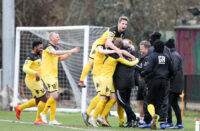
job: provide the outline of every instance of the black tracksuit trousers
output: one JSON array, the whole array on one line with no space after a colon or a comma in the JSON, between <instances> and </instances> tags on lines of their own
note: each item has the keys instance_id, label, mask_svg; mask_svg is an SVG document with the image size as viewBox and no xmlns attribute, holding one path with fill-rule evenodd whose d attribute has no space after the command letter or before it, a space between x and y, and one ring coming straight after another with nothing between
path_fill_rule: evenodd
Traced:
<instances>
[{"instance_id":1,"label":"black tracksuit trousers","mask_svg":"<svg viewBox=\"0 0 200 131\"><path fill-rule=\"evenodd\" d=\"M136 116L132 109L130 105L130 98L131 92L131 88L127 88L123 89L118 89L116 90L116 94L118 102L124 109L126 113L127 117L127 122L131 122L132 120L136 120Z\"/></svg>"},{"instance_id":2,"label":"black tracksuit trousers","mask_svg":"<svg viewBox=\"0 0 200 131\"><path fill-rule=\"evenodd\" d=\"M168 116L167 121L170 123L172 123L172 111L171 107L172 107L175 113L177 120L177 124L182 124L181 113L178 103L178 99L180 94L178 93L170 92L169 95L169 99L168 112Z\"/></svg>"},{"instance_id":3,"label":"black tracksuit trousers","mask_svg":"<svg viewBox=\"0 0 200 131\"><path fill-rule=\"evenodd\" d=\"M147 83L148 88L147 101L148 104L153 104L155 108L155 113L159 115L160 117L159 121L161 122L165 122L166 121L167 113L167 104L166 104L168 101L167 97L168 93L168 80L166 79L153 78L153 79L148 80Z\"/></svg>"},{"instance_id":4,"label":"black tracksuit trousers","mask_svg":"<svg viewBox=\"0 0 200 131\"><path fill-rule=\"evenodd\" d=\"M143 107L144 115L144 119L145 123L149 124L151 122L152 118L147 109L148 104L147 101L147 94L148 93L144 92L144 98Z\"/></svg>"}]
</instances>

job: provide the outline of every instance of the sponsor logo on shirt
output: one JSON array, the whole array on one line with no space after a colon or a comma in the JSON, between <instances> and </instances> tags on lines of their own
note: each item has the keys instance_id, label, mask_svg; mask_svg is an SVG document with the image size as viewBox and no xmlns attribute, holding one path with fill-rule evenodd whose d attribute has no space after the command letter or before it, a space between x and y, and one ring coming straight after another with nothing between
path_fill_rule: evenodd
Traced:
<instances>
[{"instance_id":1,"label":"sponsor logo on shirt","mask_svg":"<svg viewBox=\"0 0 200 131\"><path fill-rule=\"evenodd\" d=\"M165 56L158 56L158 60L159 64L165 64Z\"/></svg>"}]
</instances>

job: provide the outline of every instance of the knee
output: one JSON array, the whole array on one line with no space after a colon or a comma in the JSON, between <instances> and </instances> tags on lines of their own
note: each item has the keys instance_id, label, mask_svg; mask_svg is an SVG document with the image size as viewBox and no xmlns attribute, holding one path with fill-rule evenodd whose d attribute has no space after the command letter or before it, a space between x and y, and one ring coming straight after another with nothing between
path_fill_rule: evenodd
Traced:
<instances>
[{"instance_id":1,"label":"knee","mask_svg":"<svg viewBox=\"0 0 200 131\"><path fill-rule=\"evenodd\" d=\"M93 62L92 61L88 61L88 65L89 63L92 67L93 66Z\"/></svg>"},{"instance_id":2,"label":"knee","mask_svg":"<svg viewBox=\"0 0 200 131\"><path fill-rule=\"evenodd\" d=\"M49 95L56 100L58 99L58 92L54 92Z\"/></svg>"}]
</instances>

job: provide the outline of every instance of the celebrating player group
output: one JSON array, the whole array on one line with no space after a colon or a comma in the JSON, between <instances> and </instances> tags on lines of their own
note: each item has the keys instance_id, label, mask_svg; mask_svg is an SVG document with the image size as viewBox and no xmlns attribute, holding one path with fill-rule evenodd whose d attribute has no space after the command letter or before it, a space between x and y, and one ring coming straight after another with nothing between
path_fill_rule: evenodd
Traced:
<instances>
[{"instance_id":1,"label":"celebrating player group","mask_svg":"<svg viewBox=\"0 0 200 131\"><path fill-rule=\"evenodd\" d=\"M153 32L150 37L149 41L145 40L141 41L139 45L140 52L139 58L132 41L126 38L125 31L127 28L129 20L127 16L121 16L118 20L117 25L108 29L93 43L88 62L83 68L78 86L81 88L87 88L84 83L85 78L92 68L93 81L96 91L96 95L90 102L90 104L86 111L82 113L83 120L87 127L90 125L94 127L102 126L111 127L109 120L109 113L115 103L117 103L117 110L120 128L147 128L156 129L157 122L159 121L160 125L160 129L170 128L177 129L184 129L182 122L180 110L178 103L178 99L183 89L183 73L181 57L175 48L174 40L170 39L166 42L160 41L161 35L159 32ZM59 88L58 81L58 61L66 60L71 55L78 52L80 50L79 46L70 50L59 50L57 46L60 39L58 32L50 32L49 37L49 42L43 46L42 41L34 41L32 45L32 50L26 59L22 70L26 73L25 83L28 89L31 91L34 98L23 104L15 107L16 116L19 120L21 112L26 108L37 106L37 114L34 124L47 124L48 122L46 116L48 110L50 109L50 116L49 125L63 125L55 119L56 106L56 102L58 98L58 92ZM137 93L136 100L138 104L139 115L136 115L130 104L131 89L136 87L138 88ZM171 107L173 108L178 122L174 125L172 122L172 112ZM124 111L126 114L127 121L124 120ZM46 88L50 96L46 97ZM44 89L43 83L47 87Z\"/></svg>"},{"instance_id":2,"label":"celebrating player group","mask_svg":"<svg viewBox=\"0 0 200 131\"><path fill-rule=\"evenodd\" d=\"M160 123L160 129L170 128L177 129L184 129L182 122L180 110L178 103L178 98L182 91L184 85L177 84L176 81L183 84L183 77L182 60L175 48L174 40L170 39L165 43L160 40L161 36L160 32L153 32L150 37L149 41L145 40L140 42L139 46L140 48L140 54L139 58L136 58L136 53L135 48L131 40L126 39L125 34L129 19L125 16L120 16L117 26L112 27L103 33L101 37L94 42L90 53L88 62L83 68L79 83L78 82L79 87L85 88L84 80L92 67L93 81L97 95L91 100L86 112L82 113L83 120L86 125L90 125L94 127L102 126L111 127L108 120L109 112L114 104L117 102L117 111L119 118L119 127L123 127L127 128L134 127L132 128L138 127L142 129L146 128L157 129L156 124L158 120ZM130 104L130 100L131 90L136 86L138 87L136 100L137 100L139 112L139 116L136 116ZM172 122L171 106L174 110L176 115L177 121L175 125ZM124 119L124 110L127 118L126 125ZM94 110L93 114L90 113Z\"/></svg>"}]
</instances>

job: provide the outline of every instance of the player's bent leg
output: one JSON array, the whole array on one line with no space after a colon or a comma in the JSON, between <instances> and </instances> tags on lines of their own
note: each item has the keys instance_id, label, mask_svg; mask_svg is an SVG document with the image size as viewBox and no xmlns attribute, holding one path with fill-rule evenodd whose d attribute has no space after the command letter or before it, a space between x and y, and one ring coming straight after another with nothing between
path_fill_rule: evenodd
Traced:
<instances>
[{"instance_id":1,"label":"player's bent leg","mask_svg":"<svg viewBox=\"0 0 200 131\"><path fill-rule=\"evenodd\" d=\"M58 125L59 126L63 124L61 123L60 123L56 120L55 119L56 105L56 100L55 103L52 104L50 110L50 120L49 125Z\"/></svg>"},{"instance_id":2,"label":"player's bent leg","mask_svg":"<svg viewBox=\"0 0 200 131\"><path fill-rule=\"evenodd\" d=\"M36 119L34 123L35 124L46 124L46 123L42 121L40 114L43 110L45 106L46 102L46 98L47 100L46 95L43 96L39 98L37 98L35 99L39 101L38 106L37 114Z\"/></svg>"},{"instance_id":3,"label":"player's bent leg","mask_svg":"<svg viewBox=\"0 0 200 131\"><path fill-rule=\"evenodd\" d=\"M96 106L100 100L101 98L100 94L97 94L91 101L89 106L87 110L87 111L82 113L83 120L87 127L89 123L88 124L89 116L90 115L92 111Z\"/></svg>"},{"instance_id":4,"label":"player's bent leg","mask_svg":"<svg viewBox=\"0 0 200 131\"><path fill-rule=\"evenodd\" d=\"M21 111L25 109L26 108L28 108L33 107L37 105L35 99L33 99L35 98L31 99L27 102L23 104L18 106L19 111Z\"/></svg>"},{"instance_id":5,"label":"player's bent leg","mask_svg":"<svg viewBox=\"0 0 200 131\"><path fill-rule=\"evenodd\" d=\"M50 97L47 101L45 107L42 112L41 114L44 115L46 115L48 110L49 110L49 109L51 105L55 100L54 98Z\"/></svg>"},{"instance_id":6,"label":"player's bent leg","mask_svg":"<svg viewBox=\"0 0 200 131\"><path fill-rule=\"evenodd\" d=\"M157 120L158 122L159 117L156 113L155 115L155 108L153 104L149 104L147 107L147 109L149 113L152 117L151 129L156 129L157 128L156 125Z\"/></svg>"},{"instance_id":7,"label":"player's bent leg","mask_svg":"<svg viewBox=\"0 0 200 131\"><path fill-rule=\"evenodd\" d=\"M34 122L34 124L37 124L35 125L40 124L45 124L47 123L43 122L40 116L40 114L43 110L45 106L46 103L42 101L39 101L38 106L37 114L36 119Z\"/></svg>"},{"instance_id":8,"label":"player's bent leg","mask_svg":"<svg viewBox=\"0 0 200 131\"><path fill-rule=\"evenodd\" d=\"M90 115L92 111L96 106L99 101L100 101L101 97L99 93L91 100L91 101L89 106L87 110L87 114Z\"/></svg>"},{"instance_id":9,"label":"player's bent leg","mask_svg":"<svg viewBox=\"0 0 200 131\"><path fill-rule=\"evenodd\" d=\"M116 98L115 93L111 93L110 96L110 98L106 104L103 110L103 111L100 116L100 117L96 120L104 126L110 127L110 126L105 119L106 115L108 115L109 112L113 106L116 102Z\"/></svg>"},{"instance_id":10,"label":"player's bent leg","mask_svg":"<svg viewBox=\"0 0 200 131\"><path fill-rule=\"evenodd\" d=\"M47 112L52 105L52 104L56 102L54 98L52 97L50 97L47 101L47 102L43 110L40 114L40 116L43 122L47 123L47 119L46 116Z\"/></svg>"},{"instance_id":11,"label":"player's bent leg","mask_svg":"<svg viewBox=\"0 0 200 131\"><path fill-rule=\"evenodd\" d=\"M89 61L83 68L82 71L79 83L78 84L79 87L85 87L84 80L87 75L92 67L93 66L93 62Z\"/></svg>"},{"instance_id":12,"label":"player's bent leg","mask_svg":"<svg viewBox=\"0 0 200 131\"><path fill-rule=\"evenodd\" d=\"M91 118L89 119L88 123L92 125L93 127L97 127L96 120L95 120L97 116L98 115L102 112L104 108L107 101L106 97L105 96L101 96L101 99L98 103Z\"/></svg>"},{"instance_id":13,"label":"player's bent leg","mask_svg":"<svg viewBox=\"0 0 200 131\"><path fill-rule=\"evenodd\" d=\"M56 91L51 93L50 94L50 95L53 99L52 98L52 102L50 106L50 120L49 124L52 125L62 125L62 123L59 123L59 122L55 120L56 106L56 101L58 97L58 92Z\"/></svg>"},{"instance_id":14,"label":"player's bent leg","mask_svg":"<svg viewBox=\"0 0 200 131\"><path fill-rule=\"evenodd\" d=\"M105 118L106 114L107 116L109 112L113 106L116 102L116 99L110 99L106 104L102 113L101 112L101 116Z\"/></svg>"},{"instance_id":15,"label":"player's bent leg","mask_svg":"<svg viewBox=\"0 0 200 131\"><path fill-rule=\"evenodd\" d=\"M47 87L50 94L50 98L48 99L44 109L42 113L40 113L40 114L42 121L45 121L43 122L47 123L46 116L48 110L50 107L50 121L54 121L55 119L56 103L56 101L58 97L58 79L55 77L51 77L52 76L48 77L44 77L42 78L44 82ZM59 126L59 123L57 123L57 121L54 123L51 124L58 124Z\"/></svg>"},{"instance_id":16,"label":"player's bent leg","mask_svg":"<svg viewBox=\"0 0 200 131\"><path fill-rule=\"evenodd\" d=\"M101 99L98 103L92 116L95 120L97 116L97 115L101 114L104 108L107 101L107 98L105 96L101 96Z\"/></svg>"},{"instance_id":17,"label":"player's bent leg","mask_svg":"<svg viewBox=\"0 0 200 131\"><path fill-rule=\"evenodd\" d=\"M37 105L35 99L30 99L29 101L21 105L15 107L16 116L19 120L20 118L21 111L22 111L27 108L34 107Z\"/></svg>"}]
</instances>

